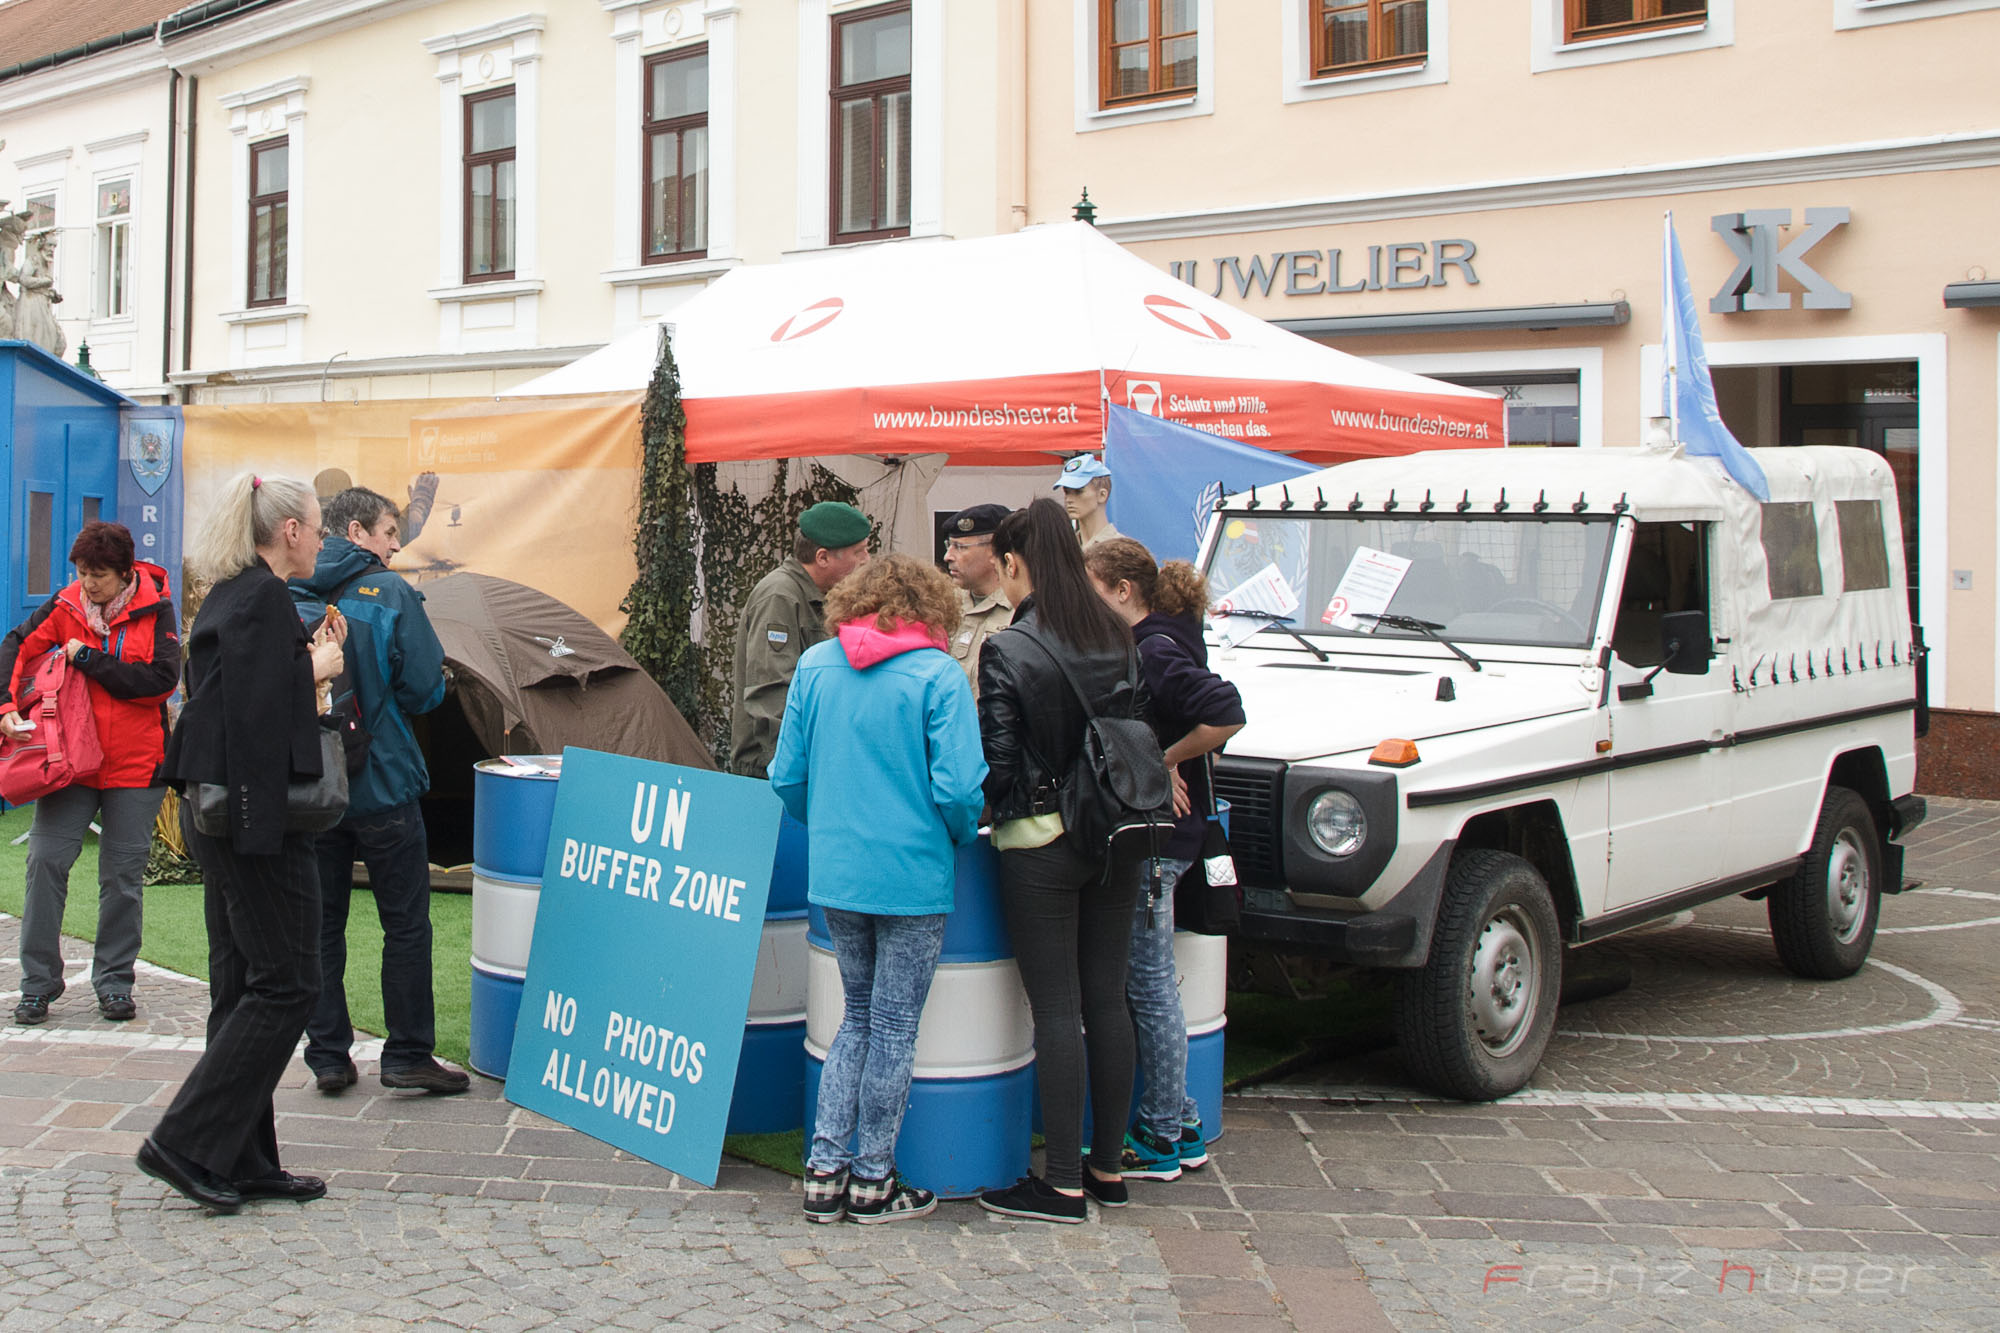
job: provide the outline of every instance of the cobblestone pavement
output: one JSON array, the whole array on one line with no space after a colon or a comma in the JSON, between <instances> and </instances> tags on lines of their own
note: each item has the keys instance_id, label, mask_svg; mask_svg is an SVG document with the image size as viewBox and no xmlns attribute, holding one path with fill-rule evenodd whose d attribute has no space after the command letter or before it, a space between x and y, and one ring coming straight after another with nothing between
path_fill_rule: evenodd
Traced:
<instances>
[{"instance_id":1,"label":"cobblestone pavement","mask_svg":"<svg viewBox=\"0 0 2000 1333\"><path fill-rule=\"evenodd\" d=\"M438 1327L1129 1327L1258 1330L1559 1326L1987 1329L2000 1281L2000 805L1936 801L1909 866L1927 887L1888 901L1873 965L1843 984L1798 983L1779 970L1756 905L1732 901L1596 948L1595 964L1630 967L1628 990L1567 1008L1536 1084L1509 1102L1475 1107L1426 1099L1409 1087L1391 1051L1341 1060L1231 1100L1213 1165L1175 1184L1134 1183L1134 1204L1079 1229L1000 1222L961 1202L894 1228L811 1227L800 1221L795 1181L730 1161L711 1192L506 1103L490 1080L451 1100L388 1094L371 1077L342 1098L320 1097L299 1065L278 1099L288 1166L329 1176L334 1192L315 1205L255 1205L234 1218L209 1218L134 1171L129 1158L198 1051L205 996L198 984L144 974L139 1024L102 1024L77 978L44 1029L0 1028L0 1332L65 1326ZM15 923L0 917L0 989L16 986Z\"/></svg>"}]
</instances>

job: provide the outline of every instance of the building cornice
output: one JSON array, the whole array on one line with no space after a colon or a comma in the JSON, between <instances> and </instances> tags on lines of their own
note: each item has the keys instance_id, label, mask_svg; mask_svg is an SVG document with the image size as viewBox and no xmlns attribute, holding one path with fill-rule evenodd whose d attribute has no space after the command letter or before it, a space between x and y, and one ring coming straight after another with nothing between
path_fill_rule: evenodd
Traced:
<instances>
[{"instance_id":1,"label":"building cornice","mask_svg":"<svg viewBox=\"0 0 2000 1333\"><path fill-rule=\"evenodd\" d=\"M480 353L433 354L353 360L320 361L244 368L179 371L169 375L170 382L177 386L210 387L361 378L373 376L557 368L602 348L602 343L569 346L514 349Z\"/></svg>"},{"instance_id":2,"label":"building cornice","mask_svg":"<svg viewBox=\"0 0 2000 1333\"><path fill-rule=\"evenodd\" d=\"M221 23L168 37L165 47L168 62L183 73L202 75L350 29L432 6L438 0L292 0L288 3L243 13Z\"/></svg>"},{"instance_id":3,"label":"building cornice","mask_svg":"<svg viewBox=\"0 0 2000 1333\"><path fill-rule=\"evenodd\" d=\"M217 100L223 108L233 110L305 92L309 89L310 81L308 77L296 76L222 96Z\"/></svg>"},{"instance_id":4,"label":"building cornice","mask_svg":"<svg viewBox=\"0 0 2000 1333\"><path fill-rule=\"evenodd\" d=\"M539 33L545 31L547 22L545 14L527 13L472 28L422 39L422 46L435 56L497 43L531 32Z\"/></svg>"},{"instance_id":5,"label":"building cornice","mask_svg":"<svg viewBox=\"0 0 2000 1333\"><path fill-rule=\"evenodd\" d=\"M1767 186L1857 177L2000 167L2000 128L1951 135L1812 148L1592 172L1525 178L1224 209L1100 219L1097 229L1118 242L1130 243L1382 221L1414 217L1562 205L1749 186Z\"/></svg>"},{"instance_id":6,"label":"building cornice","mask_svg":"<svg viewBox=\"0 0 2000 1333\"><path fill-rule=\"evenodd\" d=\"M120 92L166 73L169 61L158 42L145 42L108 50L99 54L0 82L0 116L47 108L56 104Z\"/></svg>"}]
</instances>

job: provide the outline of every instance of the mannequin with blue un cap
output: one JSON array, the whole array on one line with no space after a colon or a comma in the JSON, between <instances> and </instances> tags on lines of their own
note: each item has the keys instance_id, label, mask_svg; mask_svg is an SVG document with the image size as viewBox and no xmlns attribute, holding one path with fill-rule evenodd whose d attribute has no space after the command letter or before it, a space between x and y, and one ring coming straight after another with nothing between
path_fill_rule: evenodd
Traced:
<instances>
[{"instance_id":1,"label":"mannequin with blue un cap","mask_svg":"<svg viewBox=\"0 0 2000 1333\"><path fill-rule=\"evenodd\" d=\"M1061 490L1065 509L1076 528L1081 546L1086 549L1121 535L1110 522L1106 513L1112 482L1110 470L1100 458L1086 453L1068 459L1052 488Z\"/></svg>"}]
</instances>

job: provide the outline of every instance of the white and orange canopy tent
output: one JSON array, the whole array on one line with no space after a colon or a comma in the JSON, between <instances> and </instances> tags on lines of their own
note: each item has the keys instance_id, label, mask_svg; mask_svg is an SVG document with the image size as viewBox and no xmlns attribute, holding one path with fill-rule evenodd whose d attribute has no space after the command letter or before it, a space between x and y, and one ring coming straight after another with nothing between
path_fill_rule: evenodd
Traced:
<instances>
[{"instance_id":1,"label":"white and orange canopy tent","mask_svg":"<svg viewBox=\"0 0 2000 1333\"><path fill-rule=\"evenodd\" d=\"M687 419L686 452L691 462L826 456L948 454L954 463L1025 464L1102 447L1106 405L1125 406L1246 443L1326 462L1441 448L1503 445L1505 409L1497 397L1371 363L1300 337L1188 287L1080 222L979 239L860 247L809 260L733 269L670 315ZM653 371L658 332L649 326L512 391L512 397L643 389Z\"/></svg>"}]
</instances>

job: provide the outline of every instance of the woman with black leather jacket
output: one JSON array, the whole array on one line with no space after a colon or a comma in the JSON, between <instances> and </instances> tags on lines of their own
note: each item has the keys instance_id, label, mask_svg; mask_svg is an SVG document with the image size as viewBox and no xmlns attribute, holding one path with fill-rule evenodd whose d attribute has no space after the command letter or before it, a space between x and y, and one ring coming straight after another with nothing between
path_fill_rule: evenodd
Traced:
<instances>
[{"instance_id":1,"label":"woman with black leather jacket","mask_svg":"<svg viewBox=\"0 0 2000 1333\"><path fill-rule=\"evenodd\" d=\"M1080 847L1063 830L1056 787L1082 745L1086 708L1052 654L1060 652L1094 712L1109 716L1144 716L1143 687L1136 689L1130 628L1103 604L1089 581L1080 549L1061 506L1045 498L1001 521L992 547L1003 587L1016 608L1013 625L987 639L980 658L979 718L989 773L985 786L1000 861L1003 907L1035 1024L1036 1065L1046 1140L1045 1174L981 1196L981 1207L1004 1215L1056 1222L1082 1222L1086 1215L1085 1190L1107 1206L1124 1205L1128 1194L1120 1171L1124 1120L1132 1095L1135 1045L1124 990L1139 867L1110 871L1102 847ZM1091 1101L1097 1108L1089 1163L1081 1161L1086 1046Z\"/></svg>"}]
</instances>

